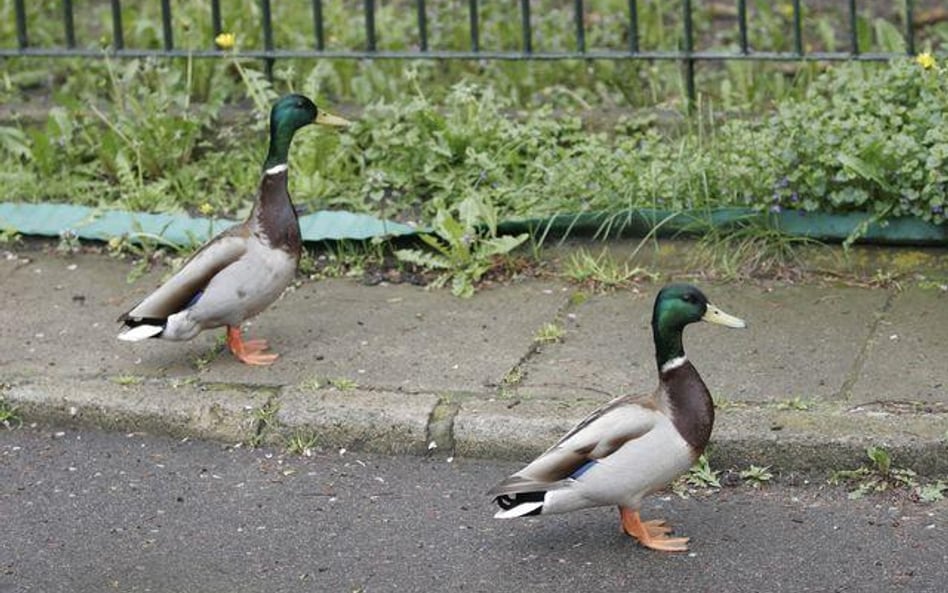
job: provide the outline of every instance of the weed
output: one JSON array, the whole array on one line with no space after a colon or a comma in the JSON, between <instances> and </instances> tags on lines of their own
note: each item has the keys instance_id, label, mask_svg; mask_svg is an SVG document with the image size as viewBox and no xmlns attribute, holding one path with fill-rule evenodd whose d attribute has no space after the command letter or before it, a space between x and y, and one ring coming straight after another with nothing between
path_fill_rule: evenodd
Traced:
<instances>
[{"instance_id":1,"label":"weed","mask_svg":"<svg viewBox=\"0 0 948 593\"><path fill-rule=\"evenodd\" d=\"M524 371L521 365L518 364L506 372L502 380L502 385L505 387L513 387L519 385L522 381L525 375Z\"/></svg>"},{"instance_id":2,"label":"weed","mask_svg":"<svg viewBox=\"0 0 948 593\"><path fill-rule=\"evenodd\" d=\"M546 344L560 342L565 334L565 330L560 326L554 322L550 322L543 325L537 332L534 337L534 342L538 344Z\"/></svg>"},{"instance_id":3,"label":"weed","mask_svg":"<svg viewBox=\"0 0 948 593\"><path fill-rule=\"evenodd\" d=\"M435 217L434 226L435 234L424 234L420 237L435 253L411 249L402 249L395 252L396 257L402 261L441 272L431 285L436 288L443 287L450 279L453 295L465 298L472 296L477 282L494 264L495 257L505 256L526 240L528 235L522 234L516 237L496 235L496 210L486 202L471 196L460 203L457 208L458 218L447 210L440 210Z\"/></svg>"},{"instance_id":4,"label":"weed","mask_svg":"<svg viewBox=\"0 0 948 593\"><path fill-rule=\"evenodd\" d=\"M812 404L809 400L805 400L798 396L778 403L776 408L779 410L785 410L804 411L809 410Z\"/></svg>"},{"instance_id":5,"label":"weed","mask_svg":"<svg viewBox=\"0 0 948 593\"><path fill-rule=\"evenodd\" d=\"M143 377L134 375L119 375L111 377L112 382L123 387L127 387L141 384L144 380Z\"/></svg>"},{"instance_id":6,"label":"weed","mask_svg":"<svg viewBox=\"0 0 948 593\"><path fill-rule=\"evenodd\" d=\"M313 377L310 379L302 381L299 385L300 388L309 391L318 391L322 386L321 380L317 377Z\"/></svg>"},{"instance_id":7,"label":"weed","mask_svg":"<svg viewBox=\"0 0 948 593\"><path fill-rule=\"evenodd\" d=\"M506 398L514 396L517 388L523 381L526 375L522 365L518 364L507 371L501 381L499 392L500 398Z\"/></svg>"},{"instance_id":8,"label":"weed","mask_svg":"<svg viewBox=\"0 0 948 593\"><path fill-rule=\"evenodd\" d=\"M748 483L754 488L758 488L762 485L767 483L774 477L768 466L763 467L752 465L745 470L740 471L739 475L741 479Z\"/></svg>"},{"instance_id":9,"label":"weed","mask_svg":"<svg viewBox=\"0 0 948 593\"><path fill-rule=\"evenodd\" d=\"M276 416L279 411L279 405L276 401L270 400L260 407L253 410L253 416L255 427L254 435L250 437L247 443L251 448L255 448L261 445L266 432L275 421Z\"/></svg>"},{"instance_id":10,"label":"weed","mask_svg":"<svg viewBox=\"0 0 948 593\"><path fill-rule=\"evenodd\" d=\"M715 409L721 410L725 410L739 408L745 408L749 405L746 402L728 399L728 397L719 393L712 393L712 399Z\"/></svg>"},{"instance_id":11,"label":"weed","mask_svg":"<svg viewBox=\"0 0 948 593\"><path fill-rule=\"evenodd\" d=\"M133 233L112 237L107 244L107 250L110 256L119 258L120 257L131 256L134 260L133 267L126 276L126 282L130 284L135 282L152 268L152 266L167 259L167 255L164 248L168 248L172 251L182 251L182 247L163 238L160 233L156 235L143 231L137 220L133 225Z\"/></svg>"},{"instance_id":12,"label":"weed","mask_svg":"<svg viewBox=\"0 0 948 593\"><path fill-rule=\"evenodd\" d=\"M707 454L702 454L686 475L686 483L694 487L701 488L711 488L720 489L721 485L718 476L721 472L711 469Z\"/></svg>"},{"instance_id":13,"label":"weed","mask_svg":"<svg viewBox=\"0 0 948 593\"><path fill-rule=\"evenodd\" d=\"M195 376L188 376L190 377L177 378L172 380L171 386L176 389L180 388L195 385L199 383L200 379Z\"/></svg>"},{"instance_id":14,"label":"weed","mask_svg":"<svg viewBox=\"0 0 948 593\"><path fill-rule=\"evenodd\" d=\"M81 249L81 244L77 232L71 229L67 229L60 232L59 241L56 248L56 252L66 255L70 255L78 253Z\"/></svg>"},{"instance_id":15,"label":"weed","mask_svg":"<svg viewBox=\"0 0 948 593\"><path fill-rule=\"evenodd\" d=\"M939 480L935 482L917 486L915 492L921 502L936 502L942 500L948 490L948 483L942 480Z\"/></svg>"},{"instance_id":16,"label":"weed","mask_svg":"<svg viewBox=\"0 0 948 593\"><path fill-rule=\"evenodd\" d=\"M639 281L645 280L654 281L658 275L643 268L639 267L630 268L628 263L618 263L604 248L597 257L592 255L584 248L571 254L562 275L570 281L596 291L601 292L627 287Z\"/></svg>"},{"instance_id":17,"label":"weed","mask_svg":"<svg viewBox=\"0 0 948 593\"><path fill-rule=\"evenodd\" d=\"M318 437L312 434L299 432L296 432L286 440L285 451L290 454L299 455L309 457L313 455L313 450L316 446L318 442Z\"/></svg>"},{"instance_id":18,"label":"weed","mask_svg":"<svg viewBox=\"0 0 948 593\"><path fill-rule=\"evenodd\" d=\"M355 389L358 387L358 383L354 380L342 377L328 379L328 384L338 391L350 391Z\"/></svg>"},{"instance_id":19,"label":"weed","mask_svg":"<svg viewBox=\"0 0 948 593\"><path fill-rule=\"evenodd\" d=\"M581 305L586 302L589 298L589 294L585 292L581 291L576 291L571 294L569 301L571 306L577 306Z\"/></svg>"},{"instance_id":20,"label":"weed","mask_svg":"<svg viewBox=\"0 0 948 593\"><path fill-rule=\"evenodd\" d=\"M886 491L895 488L914 488L918 486L917 475L915 471L905 468L892 468L890 455L884 448L877 446L869 446L865 452L871 462L871 466L861 466L853 470L842 470L834 472L829 481L832 485L846 484L855 486L848 494L851 499L861 498L869 493Z\"/></svg>"},{"instance_id":21,"label":"weed","mask_svg":"<svg viewBox=\"0 0 948 593\"><path fill-rule=\"evenodd\" d=\"M22 418L18 409L7 401L4 397L0 396L0 423L7 429L19 428L22 424Z\"/></svg>"},{"instance_id":22,"label":"weed","mask_svg":"<svg viewBox=\"0 0 948 593\"><path fill-rule=\"evenodd\" d=\"M318 255L306 250L300 264L300 270L302 274L312 279L342 277L361 277L371 265L381 265L385 260L386 241L380 239L367 241L335 241L327 244L327 248L325 252Z\"/></svg>"},{"instance_id":23,"label":"weed","mask_svg":"<svg viewBox=\"0 0 948 593\"><path fill-rule=\"evenodd\" d=\"M19 232L13 228L0 228L0 245L10 246L18 244L22 238Z\"/></svg>"},{"instance_id":24,"label":"weed","mask_svg":"<svg viewBox=\"0 0 948 593\"><path fill-rule=\"evenodd\" d=\"M213 346L204 353L196 355L192 358L191 362L196 371L201 371L207 369L210 364L219 357L222 352L224 352L226 345L226 335L221 334L217 337Z\"/></svg>"}]
</instances>

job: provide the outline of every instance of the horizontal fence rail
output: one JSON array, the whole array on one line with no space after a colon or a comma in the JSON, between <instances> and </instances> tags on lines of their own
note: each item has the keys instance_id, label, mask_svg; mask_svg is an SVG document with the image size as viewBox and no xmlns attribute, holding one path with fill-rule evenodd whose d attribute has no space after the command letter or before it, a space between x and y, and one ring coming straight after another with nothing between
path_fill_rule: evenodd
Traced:
<instances>
[{"instance_id":1,"label":"horizontal fence rail","mask_svg":"<svg viewBox=\"0 0 948 593\"><path fill-rule=\"evenodd\" d=\"M417 22L417 47L404 50L379 49L376 19L378 0L363 0L365 43L364 49L334 49L327 47L323 0L311 0L313 47L304 49L277 48L275 44L270 0L259 0L262 48L227 51L216 48L211 40L207 49L186 49L174 46L173 7L171 0L161 0L161 48L133 48L125 45L121 0L111 0L111 42L108 48L82 48L77 45L73 0L62 0L62 22L65 44L60 46L43 46L31 44L25 0L14 0L16 47L0 47L0 58L27 57L141 58L146 57L185 58L243 57L262 60L269 76L276 60L293 58L368 59L506 60L666 60L681 62L689 101L695 98L695 65L701 61L751 60L756 61L832 61L855 60L882 61L917 53L913 0L904 0L905 53L867 51L859 45L857 0L847 0L848 48L844 51L805 51L802 22L804 8L802 0L791 0L792 51L757 51L750 45L748 29L749 18L747 0L736 0L737 50L729 51L695 49L694 6L692 0L681 0L681 38L678 50L649 50L641 47L640 6L644 1L628 0L625 25L628 40L626 48L588 49L587 44L586 1L573 0L574 47L570 49L535 50L530 0L519 0L520 50L496 50L483 47L479 0L467 0L469 49L434 49L430 47L428 4L425 0L413 0ZM214 36L224 32L220 0L210 0L210 18Z\"/></svg>"}]
</instances>

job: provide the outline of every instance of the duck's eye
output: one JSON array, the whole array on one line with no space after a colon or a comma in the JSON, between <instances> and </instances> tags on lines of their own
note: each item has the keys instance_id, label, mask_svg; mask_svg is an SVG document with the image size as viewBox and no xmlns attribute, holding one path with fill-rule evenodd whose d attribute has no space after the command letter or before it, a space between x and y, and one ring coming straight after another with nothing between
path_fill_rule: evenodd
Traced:
<instances>
[{"instance_id":1,"label":"duck's eye","mask_svg":"<svg viewBox=\"0 0 948 593\"><path fill-rule=\"evenodd\" d=\"M686 293L681 297L683 301L690 303L696 302L695 301L695 296L689 293Z\"/></svg>"}]
</instances>

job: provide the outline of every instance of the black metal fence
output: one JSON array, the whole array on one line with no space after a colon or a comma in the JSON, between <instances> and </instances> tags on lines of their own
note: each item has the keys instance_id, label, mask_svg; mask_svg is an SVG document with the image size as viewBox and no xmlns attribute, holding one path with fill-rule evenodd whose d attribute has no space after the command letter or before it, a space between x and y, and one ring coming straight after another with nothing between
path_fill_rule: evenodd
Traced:
<instances>
[{"instance_id":1,"label":"black metal fence","mask_svg":"<svg viewBox=\"0 0 948 593\"><path fill-rule=\"evenodd\" d=\"M587 49L584 0L574 0L575 48L544 51L534 49L531 19L531 0L519 0L521 48L513 51L482 48L480 30L480 0L468 0L469 30L469 48L461 51L429 48L428 13L425 0L414 0L417 17L418 44L416 49L396 51L379 49L377 45L376 0L364 0L365 48L356 50L327 48L322 0L311 0L313 27L313 46L308 49L275 48L270 0L259 0L263 49L241 49L237 55L264 60L269 74L275 60L289 58L378 59L547 60L579 59L594 60L670 60L682 63L688 99L695 98L695 64L700 61L745 60L770 61L841 60L887 60L898 56L915 54L914 0L904 0L905 54L866 51L861 47L857 27L857 0L847 0L849 47L844 51L805 51L802 22L803 9L801 0L792 0L792 51L757 51L750 45L748 31L748 8L746 0L736 0L738 47L736 51L704 51L695 49L694 6L691 0L681 0L681 45L677 51L658 51L640 48L639 5L638 0L627 0L627 47L611 49ZM181 49L174 45L172 0L161 0L162 47L158 49L126 48L122 21L122 0L111 0L112 41L108 50L77 47L74 23L73 0L62 0L62 20L65 38L65 46L35 46L30 43L25 0L14 0L17 47L0 47L0 57L29 56L58 57L215 57L232 54L213 47L203 50ZM221 0L211 0L211 21L215 36L222 32Z\"/></svg>"}]
</instances>

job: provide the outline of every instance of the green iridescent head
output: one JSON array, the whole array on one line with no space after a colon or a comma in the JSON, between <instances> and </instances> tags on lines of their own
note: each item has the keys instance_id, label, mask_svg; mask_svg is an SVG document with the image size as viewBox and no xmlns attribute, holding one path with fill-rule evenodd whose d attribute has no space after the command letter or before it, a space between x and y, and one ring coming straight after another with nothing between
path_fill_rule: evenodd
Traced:
<instances>
[{"instance_id":1,"label":"green iridescent head","mask_svg":"<svg viewBox=\"0 0 948 593\"><path fill-rule=\"evenodd\" d=\"M706 321L734 328L743 328L747 326L744 321L728 314L710 303L705 295L696 287L686 284L672 284L664 287L657 295L654 306L652 320L653 337L655 342L658 364L660 369L668 360L685 355L682 344L682 332L686 325L701 321Z\"/></svg>"},{"instance_id":2,"label":"green iridescent head","mask_svg":"<svg viewBox=\"0 0 948 593\"><path fill-rule=\"evenodd\" d=\"M287 163L288 151L294 135L298 129L313 123L323 125L342 127L350 125L347 120L318 110L315 104L305 96L297 94L290 94L281 98L273 105L270 115L270 145L264 169L269 169L275 166Z\"/></svg>"}]
</instances>

